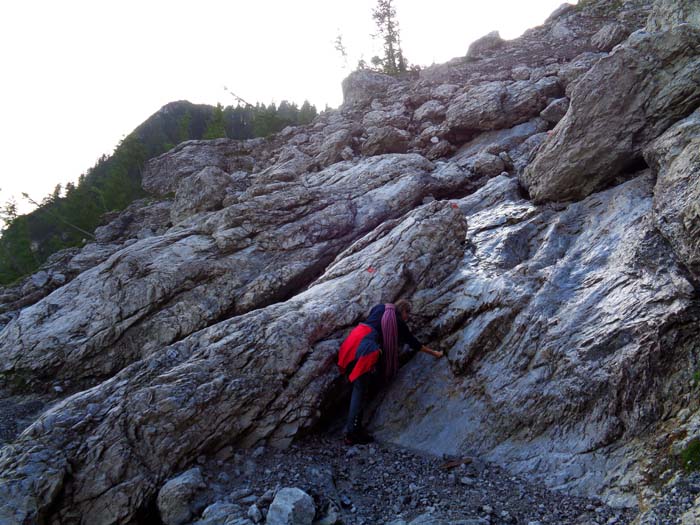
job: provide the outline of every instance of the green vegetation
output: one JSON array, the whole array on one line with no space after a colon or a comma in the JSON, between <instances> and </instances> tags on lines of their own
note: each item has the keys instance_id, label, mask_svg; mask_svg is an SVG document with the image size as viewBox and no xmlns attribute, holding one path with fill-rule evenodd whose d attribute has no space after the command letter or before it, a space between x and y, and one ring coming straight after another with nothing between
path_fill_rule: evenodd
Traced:
<instances>
[{"instance_id":1,"label":"green vegetation","mask_svg":"<svg viewBox=\"0 0 700 525\"><path fill-rule=\"evenodd\" d=\"M92 234L106 212L123 209L136 199L148 196L141 186L141 172L146 161L163 153L183 141L191 139L210 139L222 137L245 139L268 136L288 126L310 123L317 114L317 109L306 101L301 107L283 100L279 105L239 105L235 107L197 105L182 101L168 104L123 139L115 149L111 156L103 155L94 166L79 178L78 184L57 185L53 192L38 203L25 193L25 198L38 207L27 215L17 216L16 202L10 201L0 208L0 219L4 224L0 241L0 285L9 284L34 271L52 254L62 249L81 245L93 238Z\"/></svg>"},{"instance_id":2,"label":"green vegetation","mask_svg":"<svg viewBox=\"0 0 700 525\"><path fill-rule=\"evenodd\" d=\"M409 69L401 47L400 32L395 9L392 4L393 0L378 0L377 4L372 13L378 32L377 36L381 38L383 45L384 53L383 57L376 56L371 59L372 64L377 68L383 72L390 75L396 75L404 73Z\"/></svg>"},{"instance_id":3,"label":"green vegetation","mask_svg":"<svg viewBox=\"0 0 700 525\"><path fill-rule=\"evenodd\" d=\"M684 469L687 472L700 470L700 438L692 438L680 454L680 458Z\"/></svg>"}]
</instances>

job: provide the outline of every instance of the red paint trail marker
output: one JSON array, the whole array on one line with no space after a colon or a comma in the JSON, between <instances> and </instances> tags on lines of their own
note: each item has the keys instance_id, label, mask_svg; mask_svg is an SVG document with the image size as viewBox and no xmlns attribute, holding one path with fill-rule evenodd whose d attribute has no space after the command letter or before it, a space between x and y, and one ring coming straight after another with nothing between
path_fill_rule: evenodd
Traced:
<instances>
[{"instance_id":1,"label":"red paint trail marker","mask_svg":"<svg viewBox=\"0 0 700 525\"><path fill-rule=\"evenodd\" d=\"M377 271L372 267L368 267L367 270L368 273L374 273Z\"/></svg>"}]
</instances>

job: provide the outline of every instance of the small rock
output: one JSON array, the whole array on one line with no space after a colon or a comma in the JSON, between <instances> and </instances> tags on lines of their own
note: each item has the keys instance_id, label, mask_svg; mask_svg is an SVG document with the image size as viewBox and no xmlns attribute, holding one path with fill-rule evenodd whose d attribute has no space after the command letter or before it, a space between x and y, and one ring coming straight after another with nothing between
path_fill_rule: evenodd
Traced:
<instances>
[{"instance_id":1,"label":"small rock","mask_svg":"<svg viewBox=\"0 0 700 525\"><path fill-rule=\"evenodd\" d=\"M201 472L199 468L193 468L167 482L160 490L157 497L157 505L162 520L165 525L183 525L191 520L204 506L195 500L198 492L206 487Z\"/></svg>"},{"instance_id":2,"label":"small rock","mask_svg":"<svg viewBox=\"0 0 700 525\"><path fill-rule=\"evenodd\" d=\"M247 514L248 518L252 520L254 523L258 523L262 521L263 517L262 514L259 509L255 504L254 504L250 506L250 507Z\"/></svg>"},{"instance_id":3,"label":"small rock","mask_svg":"<svg viewBox=\"0 0 700 525\"><path fill-rule=\"evenodd\" d=\"M268 511L266 523L269 525L311 525L315 514L315 506L311 497L303 491L297 488L283 488L276 495Z\"/></svg>"}]
</instances>

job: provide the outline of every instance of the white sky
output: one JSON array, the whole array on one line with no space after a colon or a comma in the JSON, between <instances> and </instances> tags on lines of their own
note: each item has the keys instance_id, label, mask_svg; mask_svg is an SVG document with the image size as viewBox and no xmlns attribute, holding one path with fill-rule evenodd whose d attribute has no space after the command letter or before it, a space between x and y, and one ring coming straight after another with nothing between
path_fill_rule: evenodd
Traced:
<instances>
[{"instance_id":1,"label":"white sky","mask_svg":"<svg viewBox=\"0 0 700 525\"><path fill-rule=\"evenodd\" d=\"M55 185L77 180L103 153L111 153L117 142L167 102L185 99L195 103L234 103L225 86L251 103L310 100L319 110L342 103L341 82L363 54L367 61L380 51L368 36L376 31L370 14L377 0L198 0L7 0L0 5L0 99L4 107L0 123L0 205L14 195L23 213L32 208L19 197L26 191L38 201L53 190ZM503 38L515 38L528 28L541 24L564 0L395 0L404 53L410 62L425 66L465 54L470 42L493 30L499 30ZM346 69L332 43L340 32L350 57Z\"/></svg>"}]
</instances>

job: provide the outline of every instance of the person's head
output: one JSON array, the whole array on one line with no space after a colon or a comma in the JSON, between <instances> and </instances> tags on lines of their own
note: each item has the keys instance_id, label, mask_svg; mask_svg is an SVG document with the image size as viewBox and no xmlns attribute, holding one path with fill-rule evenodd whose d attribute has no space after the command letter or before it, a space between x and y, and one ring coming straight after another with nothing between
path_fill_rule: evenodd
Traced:
<instances>
[{"instance_id":1,"label":"person's head","mask_svg":"<svg viewBox=\"0 0 700 525\"><path fill-rule=\"evenodd\" d=\"M407 321L411 313L411 304L408 300L404 299L399 299L395 304L395 308L398 313L403 321Z\"/></svg>"}]
</instances>

